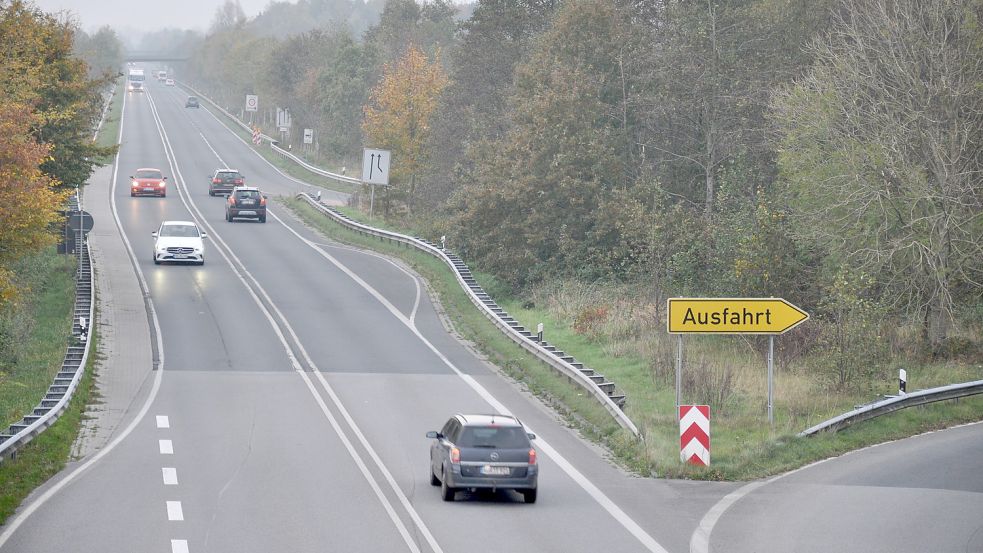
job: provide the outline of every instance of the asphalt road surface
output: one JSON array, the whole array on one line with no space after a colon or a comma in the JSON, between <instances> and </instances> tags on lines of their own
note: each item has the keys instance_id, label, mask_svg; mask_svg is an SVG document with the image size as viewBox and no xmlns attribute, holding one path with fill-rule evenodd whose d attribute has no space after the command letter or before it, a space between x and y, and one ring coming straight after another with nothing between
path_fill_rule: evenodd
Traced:
<instances>
[{"instance_id":1,"label":"asphalt road surface","mask_svg":"<svg viewBox=\"0 0 983 553\"><path fill-rule=\"evenodd\" d=\"M70 467L45 488L58 490L40 502L36 493L0 536L0 552L208 552L215 553L324 552L555 552L812 551L982 551L983 481L980 474L983 434L979 425L883 446L824 463L749 490L741 484L669 481L632 477L607 462L604 454L558 422L557 417L486 364L446 331L421 282L410 272L384 258L327 242L297 221L273 200L305 188L276 171L207 109L185 109L186 92L151 81L145 94L127 94L115 188L107 197L86 199L112 203L150 294L157 320L161 352L155 387L145 386L132 403L133 432L91 464ZM513 412L536 433L541 465L539 502L527 506L517 493L460 495L457 502L445 504L427 480L428 431L438 429L453 412ZM272 198L268 223L224 221L224 197L208 197L208 179L218 167L236 168ZM150 234L164 219L195 220L208 234L204 266L153 265ZM169 177L167 198L130 198L128 176L139 167L158 167ZM947 440L945 447L905 445Z\"/></svg>"}]
</instances>

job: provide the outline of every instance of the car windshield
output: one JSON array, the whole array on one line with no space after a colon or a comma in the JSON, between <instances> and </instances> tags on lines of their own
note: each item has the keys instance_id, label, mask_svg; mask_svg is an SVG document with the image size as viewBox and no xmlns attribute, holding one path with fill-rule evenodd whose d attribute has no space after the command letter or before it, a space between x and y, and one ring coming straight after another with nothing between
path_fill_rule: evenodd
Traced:
<instances>
[{"instance_id":1,"label":"car windshield","mask_svg":"<svg viewBox=\"0 0 983 553\"><path fill-rule=\"evenodd\" d=\"M245 191L241 191L237 192L237 197L241 199L257 199L259 196L259 192L254 190L247 190Z\"/></svg>"},{"instance_id":2,"label":"car windshield","mask_svg":"<svg viewBox=\"0 0 983 553\"><path fill-rule=\"evenodd\" d=\"M159 234L160 237L198 237L199 233L197 227L193 225L165 225L161 227Z\"/></svg>"},{"instance_id":3,"label":"car windshield","mask_svg":"<svg viewBox=\"0 0 983 553\"><path fill-rule=\"evenodd\" d=\"M188 98L189 103L190 102L197 102L198 99L196 97L192 96Z\"/></svg>"},{"instance_id":4,"label":"car windshield","mask_svg":"<svg viewBox=\"0 0 983 553\"><path fill-rule=\"evenodd\" d=\"M136 179L161 179L162 175L161 171L157 170L138 170L136 173Z\"/></svg>"},{"instance_id":5,"label":"car windshield","mask_svg":"<svg viewBox=\"0 0 983 553\"><path fill-rule=\"evenodd\" d=\"M516 449L529 447L528 437L522 427L508 427L490 426L474 427L464 427L457 444L461 447L479 447L502 449Z\"/></svg>"}]
</instances>

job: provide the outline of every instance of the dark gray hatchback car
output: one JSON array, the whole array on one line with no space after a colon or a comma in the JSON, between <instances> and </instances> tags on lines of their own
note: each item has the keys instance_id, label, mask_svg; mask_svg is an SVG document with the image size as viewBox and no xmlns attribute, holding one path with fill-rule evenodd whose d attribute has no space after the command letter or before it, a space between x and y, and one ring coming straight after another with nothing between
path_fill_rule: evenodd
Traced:
<instances>
[{"instance_id":1,"label":"dark gray hatchback car","mask_svg":"<svg viewBox=\"0 0 983 553\"><path fill-rule=\"evenodd\" d=\"M433 431L426 433L427 437L433 439L430 451L429 477L432 486L441 486L441 496L444 501L453 501L457 491L468 489L513 489L522 494L526 503L535 503L537 498L538 480L537 454L530 442L535 436L527 432L518 419L507 415L465 415L459 414L450 418L439 432Z\"/></svg>"}]
</instances>

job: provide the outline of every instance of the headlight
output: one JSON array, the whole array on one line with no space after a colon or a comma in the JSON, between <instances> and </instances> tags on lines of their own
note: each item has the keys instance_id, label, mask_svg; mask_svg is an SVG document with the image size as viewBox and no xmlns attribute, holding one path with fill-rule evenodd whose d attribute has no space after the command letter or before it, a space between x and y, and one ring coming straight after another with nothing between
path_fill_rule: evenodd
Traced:
<instances>
[{"instance_id":1,"label":"headlight","mask_svg":"<svg viewBox=\"0 0 983 553\"><path fill-rule=\"evenodd\" d=\"M200 247L196 247L193 251L197 254L201 254L203 250L204 249Z\"/></svg>"},{"instance_id":2,"label":"headlight","mask_svg":"<svg viewBox=\"0 0 983 553\"><path fill-rule=\"evenodd\" d=\"M134 187L138 187L139 185L137 181L131 181L131 186Z\"/></svg>"}]
</instances>

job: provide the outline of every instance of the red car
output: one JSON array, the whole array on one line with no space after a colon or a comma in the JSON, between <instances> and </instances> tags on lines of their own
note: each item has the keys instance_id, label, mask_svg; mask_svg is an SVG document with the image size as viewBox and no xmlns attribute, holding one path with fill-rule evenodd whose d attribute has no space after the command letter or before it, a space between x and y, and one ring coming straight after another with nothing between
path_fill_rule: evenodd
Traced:
<instances>
[{"instance_id":1,"label":"red car","mask_svg":"<svg viewBox=\"0 0 983 553\"><path fill-rule=\"evenodd\" d=\"M166 197L166 178L159 169L149 168L137 169L135 176L131 174L131 196L146 195Z\"/></svg>"}]
</instances>

